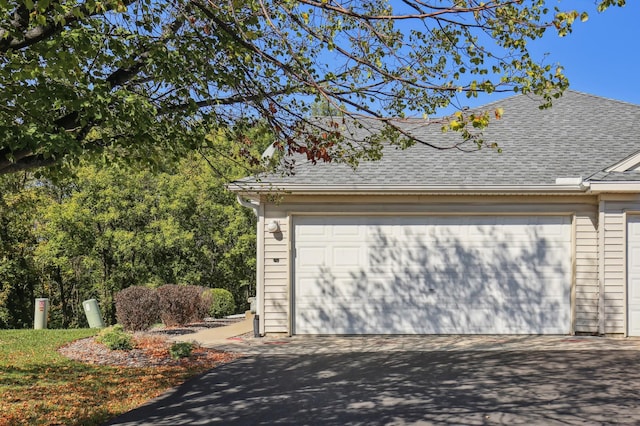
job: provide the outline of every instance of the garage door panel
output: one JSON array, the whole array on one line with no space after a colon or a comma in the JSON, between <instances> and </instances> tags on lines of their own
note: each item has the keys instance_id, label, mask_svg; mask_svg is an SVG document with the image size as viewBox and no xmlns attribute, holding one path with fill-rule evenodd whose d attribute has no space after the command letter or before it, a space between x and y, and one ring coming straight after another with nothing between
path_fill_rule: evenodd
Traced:
<instances>
[{"instance_id":1,"label":"garage door panel","mask_svg":"<svg viewBox=\"0 0 640 426\"><path fill-rule=\"evenodd\" d=\"M549 246L545 244L536 245L511 245L506 243L487 245L483 247L472 245L462 245L454 247L441 246L436 249L430 249L422 247L399 248L385 260L383 251L376 250L370 259L370 266L375 267L377 262L395 263L396 269L407 267L413 269L417 268L422 270L445 269L453 271L470 272L474 270L489 271L495 275L497 265L504 274L512 273L532 273L537 276L556 275L555 268L565 269L567 265L566 258L568 253L566 245ZM385 249L389 252L394 249Z\"/></svg>"},{"instance_id":2,"label":"garage door panel","mask_svg":"<svg viewBox=\"0 0 640 426\"><path fill-rule=\"evenodd\" d=\"M558 299L559 295L564 296L564 289L566 282L559 279L540 281L528 281L524 284L518 281L511 280L501 281L489 280L485 281L481 278L470 278L461 285L460 281L448 279L445 275L438 277L421 277L400 279L392 275L385 276L369 279L363 276L337 274L304 279L299 279L297 287L297 301L303 301L307 296L313 300L320 295L344 297L348 296L359 297L362 301L369 300L375 297L388 296L401 300L410 299L417 300L427 296L431 299L437 297L441 304L445 305L451 300L463 300L469 304L480 304L487 300L491 302L508 300L521 304L531 303L531 299L535 298L537 303L543 299L552 300ZM339 302L322 300L317 303L337 303Z\"/></svg>"},{"instance_id":3,"label":"garage door panel","mask_svg":"<svg viewBox=\"0 0 640 426\"><path fill-rule=\"evenodd\" d=\"M522 217L518 216L440 217L347 217L301 218L296 221L294 241L297 249L294 276L294 332L299 334L512 333L543 333L564 334L570 332L570 257L571 231L569 217ZM305 232L307 228L322 227L323 232Z\"/></svg>"},{"instance_id":4,"label":"garage door panel","mask_svg":"<svg viewBox=\"0 0 640 426\"><path fill-rule=\"evenodd\" d=\"M496 305L486 304L475 305L470 309L463 301L442 305L434 301L416 300L414 305L401 304L395 300L389 302L368 300L366 304L360 299L353 299L338 306L315 309L311 306L304 306L304 312L299 319L300 325L308 334L490 334L565 334L569 332L568 318L559 314L559 310L551 310L544 312L526 310L526 306L510 305L511 309L496 309ZM563 321L566 325L560 327L552 325ZM492 327L486 327L489 322Z\"/></svg>"},{"instance_id":5,"label":"garage door panel","mask_svg":"<svg viewBox=\"0 0 640 426\"><path fill-rule=\"evenodd\" d=\"M296 270L299 277L305 278L308 276L314 277L313 276L323 270L328 270L328 267L331 263L331 254L328 247L321 247L317 245L312 246L304 247L300 247L296 249Z\"/></svg>"},{"instance_id":6,"label":"garage door panel","mask_svg":"<svg viewBox=\"0 0 640 426\"><path fill-rule=\"evenodd\" d=\"M635 246L629 244L630 246L628 250L629 256L632 261L628 266L628 271L632 273L632 274L636 274L640 273L640 262L633 260L640 259L640 244L632 241L632 244L635 244ZM640 237L637 237L637 240L640 241Z\"/></svg>"},{"instance_id":7,"label":"garage door panel","mask_svg":"<svg viewBox=\"0 0 640 426\"><path fill-rule=\"evenodd\" d=\"M326 225L326 220L317 220L316 220L307 224L307 226L302 227L298 227L296 230L297 235L300 242L304 242L304 237L311 237L326 236L328 228Z\"/></svg>"},{"instance_id":8,"label":"garage door panel","mask_svg":"<svg viewBox=\"0 0 640 426\"><path fill-rule=\"evenodd\" d=\"M480 278L486 281L492 281L496 279L503 281L516 279L521 282L521 285L526 285L525 279L534 280L538 282L555 279L557 274L535 268L531 268L524 264L522 267L504 266L505 270L497 272L491 269L491 265L486 263L478 262L471 263L467 265L461 264L446 264L446 259L439 262L431 262L427 265L422 266L418 265L407 265L387 271L397 277L404 275L413 278L417 276L423 276L423 279L431 281L438 281L445 279L452 282L461 281L466 281L476 278ZM568 272L568 269L558 265L557 269L563 273ZM550 268L554 271L553 265L545 265L545 268Z\"/></svg>"},{"instance_id":9,"label":"garage door panel","mask_svg":"<svg viewBox=\"0 0 640 426\"><path fill-rule=\"evenodd\" d=\"M430 271L427 276L423 270L417 268L413 271L405 270L400 274L389 272L385 274L377 274L370 276L363 271L342 272L319 268L317 272L308 277L298 279L297 292L300 297L313 289L314 296L321 289L327 294L349 294L353 292L365 292L369 294L383 291L416 295L435 292L442 293L443 297L480 297L485 294L507 293L515 297L521 296L532 297L545 297L563 294L568 281L555 276L541 277L534 273L496 276L481 273L465 274L460 266L460 272L456 277L450 269Z\"/></svg>"},{"instance_id":10,"label":"garage door panel","mask_svg":"<svg viewBox=\"0 0 640 426\"><path fill-rule=\"evenodd\" d=\"M372 292L379 288L373 282L359 281L350 276L346 276L341 278L336 276L326 277L319 277L311 279L300 280L299 284L297 288L296 303L316 303L319 307L323 303L315 297L319 295L335 298L340 298L340 301L334 300L328 304L341 304L345 302L341 299L351 297L358 297L362 298L362 293Z\"/></svg>"},{"instance_id":11,"label":"garage door panel","mask_svg":"<svg viewBox=\"0 0 640 426\"><path fill-rule=\"evenodd\" d=\"M297 255L301 261L299 266L308 267L314 267L317 265L326 265L328 261L326 254L326 246L317 243L311 245L298 247L297 251Z\"/></svg>"},{"instance_id":12,"label":"garage door panel","mask_svg":"<svg viewBox=\"0 0 640 426\"><path fill-rule=\"evenodd\" d=\"M627 332L629 336L640 336L640 216L631 214L628 218L627 229L627 316Z\"/></svg>"},{"instance_id":13,"label":"garage door panel","mask_svg":"<svg viewBox=\"0 0 640 426\"><path fill-rule=\"evenodd\" d=\"M354 264L363 264L366 258L366 247L359 246L345 245L347 246L333 247L332 252L332 259L331 266L339 269L343 267L352 268Z\"/></svg>"}]
</instances>

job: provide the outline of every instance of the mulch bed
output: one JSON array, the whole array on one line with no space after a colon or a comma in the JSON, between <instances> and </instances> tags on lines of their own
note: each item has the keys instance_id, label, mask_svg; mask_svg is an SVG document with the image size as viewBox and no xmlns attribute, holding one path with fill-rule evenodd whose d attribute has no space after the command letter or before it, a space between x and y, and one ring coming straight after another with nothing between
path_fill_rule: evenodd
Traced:
<instances>
[{"instance_id":1,"label":"mulch bed","mask_svg":"<svg viewBox=\"0 0 640 426\"><path fill-rule=\"evenodd\" d=\"M181 334L181 332L175 332L169 329L150 332L134 334L135 347L131 350L111 350L102 344L96 342L95 337L77 340L59 348L58 352L71 359L88 364L138 368L155 367L167 367L178 366L188 368L192 367L201 368L209 367L213 368L219 364L231 361L243 355L232 353L224 352L209 348L195 347L190 357L176 360L170 357L169 349L173 341L169 339L172 334Z\"/></svg>"}]
</instances>

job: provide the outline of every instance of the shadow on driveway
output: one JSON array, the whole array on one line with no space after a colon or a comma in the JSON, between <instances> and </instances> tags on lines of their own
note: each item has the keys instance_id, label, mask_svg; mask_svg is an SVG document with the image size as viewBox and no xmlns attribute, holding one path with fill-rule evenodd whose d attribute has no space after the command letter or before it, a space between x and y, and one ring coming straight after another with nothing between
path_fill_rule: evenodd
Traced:
<instances>
[{"instance_id":1,"label":"shadow on driveway","mask_svg":"<svg viewBox=\"0 0 640 426\"><path fill-rule=\"evenodd\" d=\"M548 351L514 352L392 352L300 355L265 355L239 359L189 381L159 398L112 421L108 425L136 425L223 424L227 425L314 424L330 425L477 424L575 424L640 423L640 351Z\"/></svg>"}]
</instances>

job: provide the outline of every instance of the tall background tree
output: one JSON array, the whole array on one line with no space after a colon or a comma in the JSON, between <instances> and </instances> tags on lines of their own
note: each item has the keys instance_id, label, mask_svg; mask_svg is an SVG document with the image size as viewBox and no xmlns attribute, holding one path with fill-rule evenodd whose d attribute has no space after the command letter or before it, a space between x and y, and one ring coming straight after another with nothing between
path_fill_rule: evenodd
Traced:
<instances>
[{"instance_id":1,"label":"tall background tree","mask_svg":"<svg viewBox=\"0 0 640 426\"><path fill-rule=\"evenodd\" d=\"M34 253L37 242L36 228L37 224L37 205L42 201L39 192L27 174L21 173L3 177L0 181L0 328L22 328L30 325L32 320L35 289L41 282L37 270Z\"/></svg>"},{"instance_id":2,"label":"tall background tree","mask_svg":"<svg viewBox=\"0 0 640 426\"><path fill-rule=\"evenodd\" d=\"M49 327L77 327L86 325L81 301L93 298L98 299L106 323L115 323L114 294L131 285L155 287L165 284L188 284L227 289L234 295L236 305L241 312L248 307L247 298L255 294L255 219L253 212L239 205L234 195L225 189L226 179L245 175L247 170L234 143L216 134L207 136L220 147L226 147L224 155L209 153L206 160L199 154L188 155L178 163L166 162L159 171L83 163L74 168L74 176L57 180L39 179L25 172L0 176L0 328L31 327L34 297L49 297L51 307ZM263 142L252 149L258 151L270 142L263 137L254 136ZM217 168L209 166L212 160Z\"/></svg>"},{"instance_id":3,"label":"tall background tree","mask_svg":"<svg viewBox=\"0 0 640 426\"><path fill-rule=\"evenodd\" d=\"M431 115L461 91L472 97L479 92L510 91L539 94L545 104L568 85L561 68L540 65L528 50L528 42L551 31L562 36L570 31L574 20L587 17L579 12L548 8L545 0L368 0L248 0L244 1L178 0L0 0L0 174L41 166L77 164L80 158L99 157L106 161L145 161L154 165L202 144L209 131L224 131L229 139L243 144L252 123L259 118L267 123L280 149L306 153L310 159L356 161L370 151L380 150L377 135L350 149L333 148L347 136L337 125L329 139L307 119L312 104L328 104L346 117L375 116L385 124L384 137L404 143L414 141L411 134L402 134L387 118L406 114ZM484 127L488 114L460 119L453 130L464 130L467 121ZM600 8L624 4L624 0L601 0Z\"/></svg>"}]
</instances>

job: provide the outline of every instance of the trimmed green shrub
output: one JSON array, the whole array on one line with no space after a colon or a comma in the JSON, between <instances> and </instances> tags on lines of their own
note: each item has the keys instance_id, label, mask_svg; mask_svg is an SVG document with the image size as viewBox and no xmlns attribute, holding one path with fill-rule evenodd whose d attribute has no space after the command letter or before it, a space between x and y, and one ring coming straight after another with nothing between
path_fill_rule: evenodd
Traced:
<instances>
[{"instance_id":1,"label":"trimmed green shrub","mask_svg":"<svg viewBox=\"0 0 640 426\"><path fill-rule=\"evenodd\" d=\"M131 286L120 291L115 295L116 315L117 322L123 326L126 330L135 331L142 331L146 330L152 325L158 322L160 308L158 295L155 290L147 287L139 286Z\"/></svg>"},{"instance_id":2,"label":"trimmed green shrub","mask_svg":"<svg viewBox=\"0 0 640 426\"><path fill-rule=\"evenodd\" d=\"M204 320L204 318L209 316L209 312L212 300L207 294L209 289L205 287L201 286L191 286L199 289L199 294L196 311L194 315L194 320L200 321Z\"/></svg>"},{"instance_id":3,"label":"trimmed green shrub","mask_svg":"<svg viewBox=\"0 0 640 426\"><path fill-rule=\"evenodd\" d=\"M160 287L156 290L159 299L160 313L160 318L166 326L181 326L195 321L202 320L204 317L201 295L204 291L203 287L187 285L178 285L168 284Z\"/></svg>"},{"instance_id":4,"label":"trimmed green shrub","mask_svg":"<svg viewBox=\"0 0 640 426\"><path fill-rule=\"evenodd\" d=\"M211 316L210 311L213 301L213 295L210 289L205 288L200 296L200 310L203 318Z\"/></svg>"},{"instance_id":5,"label":"trimmed green shrub","mask_svg":"<svg viewBox=\"0 0 640 426\"><path fill-rule=\"evenodd\" d=\"M185 342L174 342L169 349L169 353L172 359L177 359L186 358L190 357L194 347L193 343Z\"/></svg>"},{"instance_id":6,"label":"trimmed green shrub","mask_svg":"<svg viewBox=\"0 0 640 426\"><path fill-rule=\"evenodd\" d=\"M215 289L210 289L205 292L206 297L210 299L209 310L209 315L215 318L221 318L235 313L236 307L232 293L225 289L219 288L213 288Z\"/></svg>"},{"instance_id":7,"label":"trimmed green shrub","mask_svg":"<svg viewBox=\"0 0 640 426\"><path fill-rule=\"evenodd\" d=\"M130 350L134 348L132 335L126 332L120 324L117 324L113 326L106 328L101 331L96 339L97 342L102 344L112 350Z\"/></svg>"}]
</instances>

